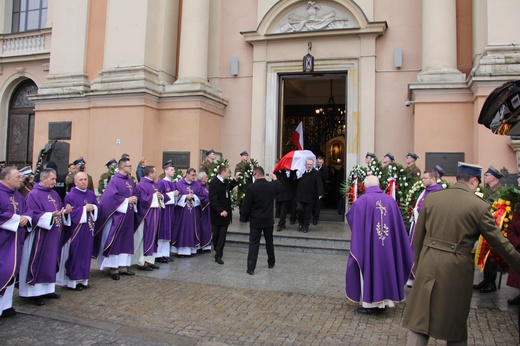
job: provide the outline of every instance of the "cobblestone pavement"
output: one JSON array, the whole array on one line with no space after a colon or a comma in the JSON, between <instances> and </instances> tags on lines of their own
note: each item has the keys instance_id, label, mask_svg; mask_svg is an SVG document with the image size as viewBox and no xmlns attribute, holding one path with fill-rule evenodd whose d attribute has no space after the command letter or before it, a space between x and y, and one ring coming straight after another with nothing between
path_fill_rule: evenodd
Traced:
<instances>
[{"instance_id":1,"label":"cobblestone pavement","mask_svg":"<svg viewBox=\"0 0 520 346\"><path fill-rule=\"evenodd\" d=\"M246 274L247 249L243 247L226 247L224 254L225 265L218 265L211 254L196 255L192 258L176 258L174 263L161 264L161 268L152 272L136 271L136 277L122 276L120 281L112 281L107 272L101 272L93 266L89 289L79 292L58 288L60 300L47 300L43 307L35 307L16 296L14 306L20 313L14 318L0 319L0 344L7 345L167 345L371 345L404 345L408 331L401 326L405 302L379 316L360 315L356 311L357 306L346 299L344 292L345 256L277 251L276 267L267 269L265 250L261 250L255 275ZM469 345L515 345L518 340L517 318L518 310L507 306L506 300L516 295L517 291L505 286L505 277L501 291L485 295L475 292L469 322ZM430 345L445 344L431 339Z\"/></svg>"}]
</instances>

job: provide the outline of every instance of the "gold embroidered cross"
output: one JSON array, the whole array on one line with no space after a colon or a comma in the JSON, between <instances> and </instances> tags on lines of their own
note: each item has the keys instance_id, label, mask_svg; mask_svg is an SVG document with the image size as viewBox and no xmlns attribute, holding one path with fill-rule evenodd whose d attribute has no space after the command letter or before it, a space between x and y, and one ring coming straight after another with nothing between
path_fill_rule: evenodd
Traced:
<instances>
[{"instance_id":1,"label":"gold embroidered cross","mask_svg":"<svg viewBox=\"0 0 520 346\"><path fill-rule=\"evenodd\" d=\"M127 182L126 183L126 187L129 188L130 192L131 194L133 190L133 189L131 185Z\"/></svg>"},{"instance_id":2,"label":"gold embroidered cross","mask_svg":"<svg viewBox=\"0 0 520 346\"><path fill-rule=\"evenodd\" d=\"M53 218L56 226L61 228L62 222L61 216L54 216ZM58 207L56 203L56 199L55 201L49 193L48 197L48 201L52 203L56 211L58 211Z\"/></svg>"},{"instance_id":3,"label":"gold embroidered cross","mask_svg":"<svg viewBox=\"0 0 520 346\"><path fill-rule=\"evenodd\" d=\"M10 199L10 204L14 205L13 206L14 212L12 213L17 214L17 207L19 203L15 201L14 196L11 196Z\"/></svg>"},{"instance_id":4,"label":"gold embroidered cross","mask_svg":"<svg viewBox=\"0 0 520 346\"><path fill-rule=\"evenodd\" d=\"M378 237L382 242L382 246L384 246L384 241L388 235L389 234L389 230L388 226L384 223L383 216L386 216L386 211L387 213L386 207L383 206L381 200L380 200L376 202L376 209L380 210L380 215L381 221L377 223L376 227L376 231L378 235Z\"/></svg>"}]
</instances>

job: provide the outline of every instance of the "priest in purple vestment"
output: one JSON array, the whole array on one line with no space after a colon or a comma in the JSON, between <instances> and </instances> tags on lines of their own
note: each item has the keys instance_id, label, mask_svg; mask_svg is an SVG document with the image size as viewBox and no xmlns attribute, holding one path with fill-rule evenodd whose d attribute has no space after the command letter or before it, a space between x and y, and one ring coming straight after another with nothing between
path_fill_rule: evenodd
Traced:
<instances>
[{"instance_id":1,"label":"priest in purple vestment","mask_svg":"<svg viewBox=\"0 0 520 346\"><path fill-rule=\"evenodd\" d=\"M132 264L137 264L138 269L148 271L161 268L154 263L157 251L157 247L158 233L162 211L164 207L163 195L159 191L155 183L158 175L155 167L148 165L144 167L144 175L139 182L136 188L136 193L139 197L139 202L137 205L136 231L134 233L134 254L132 257Z\"/></svg>"},{"instance_id":2,"label":"priest in purple vestment","mask_svg":"<svg viewBox=\"0 0 520 346\"><path fill-rule=\"evenodd\" d=\"M26 198L28 208L33 212L33 229L25 240L20 267L19 284L19 296L30 298L33 304L39 306L44 305L43 298L58 299L60 295L55 293L56 274L59 270L61 251L60 240L64 225L70 226L70 213L73 207L68 204L64 207L58 194L53 188L56 182L56 171L46 168L41 171L39 183L35 184L33 189Z\"/></svg>"},{"instance_id":3,"label":"priest in purple vestment","mask_svg":"<svg viewBox=\"0 0 520 346\"><path fill-rule=\"evenodd\" d=\"M98 214L98 203L95 193L88 189L88 175L83 172L78 172L74 177L74 184L69 193L65 196L64 203L72 206L71 219L71 227L65 226L61 241L62 246L61 255L61 264L60 269L57 275L57 284L78 291L88 288L88 284L92 255L92 249L94 236L95 224Z\"/></svg>"},{"instance_id":4,"label":"priest in purple vestment","mask_svg":"<svg viewBox=\"0 0 520 346\"><path fill-rule=\"evenodd\" d=\"M415 206L413 210L413 219L410 227L409 238L409 244L413 254L414 248L414 237L415 225L418 219L420 211L422 207L427 196L431 193L437 191L442 190L442 185L437 183L437 175L436 171L432 169L433 170L427 170L423 172L422 181L423 186L426 188L422 191L417 200ZM412 286L415 275L415 268L412 268L407 284L408 288Z\"/></svg>"},{"instance_id":5,"label":"priest in purple vestment","mask_svg":"<svg viewBox=\"0 0 520 346\"><path fill-rule=\"evenodd\" d=\"M209 191L209 186L207 185L208 177L205 172L200 172L197 176L197 180L200 186L201 196L200 194L201 206L200 232L200 251L205 252L211 252L212 235L211 226L210 212Z\"/></svg>"},{"instance_id":6,"label":"priest in purple vestment","mask_svg":"<svg viewBox=\"0 0 520 346\"><path fill-rule=\"evenodd\" d=\"M179 199L176 205L174 218L175 218L173 238L172 239L172 252L176 253L181 256L190 256L196 253L197 249L200 245L200 241L198 232L199 230L200 215L201 211L200 206L200 187L196 180L197 174L195 168L189 168L186 173L185 177L176 183L176 187L179 192Z\"/></svg>"},{"instance_id":7,"label":"priest in purple vestment","mask_svg":"<svg viewBox=\"0 0 520 346\"><path fill-rule=\"evenodd\" d=\"M165 207L162 214L159 230L157 254L156 261L162 263L172 262L173 258L170 255L170 246L172 238L173 225L174 221L174 210L178 197L179 192L176 189L176 184L172 181L175 174L175 169L172 161L168 160L163 166L165 177L156 184L158 189L163 194Z\"/></svg>"},{"instance_id":8,"label":"priest in purple vestment","mask_svg":"<svg viewBox=\"0 0 520 346\"><path fill-rule=\"evenodd\" d=\"M23 244L27 231L30 231L32 215L27 207L25 199L18 190L23 184L23 178L15 167L8 166L0 170L0 317L9 317L13 316L17 313L12 306L12 301L15 279L18 273L20 264Z\"/></svg>"},{"instance_id":9,"label":"priest in purple vestment","mask_svg":"<svg viewBox=\"0 0 520 346\"><path fill-rule=\"evenodd\" d=\"M365 180L366 191L351 207L346 216L351 229L351 247L347 263L346 280L346 295L348 299L361 305L357 312L371 314L385 311L386 306L393 307L395 303L404 300L404 287L413 264L413 254L408 243L408 236L398 205L392 197L384 193L379 187L379 179L375 176L368 176Z\"/></svg>"},{"instance_id":10,"label":"priest in purple vestment","mask_svg":"<svg viewBox=\"0 0 520 346\"><path fill-rule=\"evenodd\" d=\"M126 158L121 158L118 163L119 170L112 178L108 184L99 202L100 208L100 214L96 224L96 228L93 249L93 257L98 259L98 263L101 270L109 267L112 280L119 280L121 275L135 275L135 273L127 269L131 262L131 257L134 253L134 238L136 206L138 199L135 191L136 187L130 174L132 167L130 160Z\"/></svg>"}]
</instances>

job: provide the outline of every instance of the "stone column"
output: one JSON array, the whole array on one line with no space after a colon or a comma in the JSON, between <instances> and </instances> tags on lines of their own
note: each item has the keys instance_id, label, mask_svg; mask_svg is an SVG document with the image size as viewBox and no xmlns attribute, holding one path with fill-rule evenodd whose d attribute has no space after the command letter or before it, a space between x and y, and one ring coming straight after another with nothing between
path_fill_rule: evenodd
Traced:
<instances>
[{"instance_id":1,"label":"stone column","mask_svg":"<svg viewBox=\"0 0 520 346\"><path fill-rule=\"evenodd\" d=\"M517 171L520 172L520 137L516 136L513 136L509 142L508 143L508 144L515 153L515 155L517 163Z\"/></svg>"},{"instance_id":2,"label":"stone column","mask_svg":"<svg viewBox=\"0 0 520 346\"><path fill-rule=\"evenodd\" d=\"M210 0L190 0L182 2L182 20L180 40L179 67L178 74L180 79L175 83L186 84L197 83L208 84L208 56L209 38Z\"/></svg>"},{"instance_id":3,"label":"stone column","mask_svg":"<svg viewBox=\"0 0 520 346\"><path fill-rule=\"evenodd\" d=\"M422 56L422 70L417 77L419 82L464 82L465 76L457 68L457 63L456 0L423 0L422 5L423 31Z\"/></svg>"}]
</instances>

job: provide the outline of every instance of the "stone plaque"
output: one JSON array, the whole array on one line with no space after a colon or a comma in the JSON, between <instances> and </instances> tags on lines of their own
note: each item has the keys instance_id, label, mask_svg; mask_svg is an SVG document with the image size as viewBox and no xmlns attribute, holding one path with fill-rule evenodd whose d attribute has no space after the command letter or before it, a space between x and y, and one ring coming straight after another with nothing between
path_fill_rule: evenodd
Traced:
<instances>
[{"instance_id":1,"label":"stone plaque","mask_svg":"<svg viewBox=\"0 0 520 346\"><path fill-rule=\"evenodd\" d=\"M441 166L444 170L447 176L456 176L458 163L459 161L464 162L465 157L463 152L434 152L430 153L426 152L426 162L425 166L427 170L432 169L437 165Z\"/></svg>"},{"instance_id":2,"label":"stone plaque","mask_svg":"<svg viewBox=\"0 0 520 346\"><path fill-rule=\"evenodd\" d=\"M176 169L185 169L190 168L190 152L182 151L164 151L163 154L163 159L162 164L166 162L170 160L172 160L174 165ZM198 169L198 167L195 168ZM162 169L162 165L161 166Z\"/></svg>"},{"instance_id":3,"label":"stone plaque","mask_svg":"<svg viewBox=\"0 0 520 346\"><path fill-rule=\"evenodd\" d=\"M68 121L69 122L51 122L50 121L48 130L49 134L49 140L70 140L71 138L71 128L72 122Z\"/></svg>"}]
</instances>

